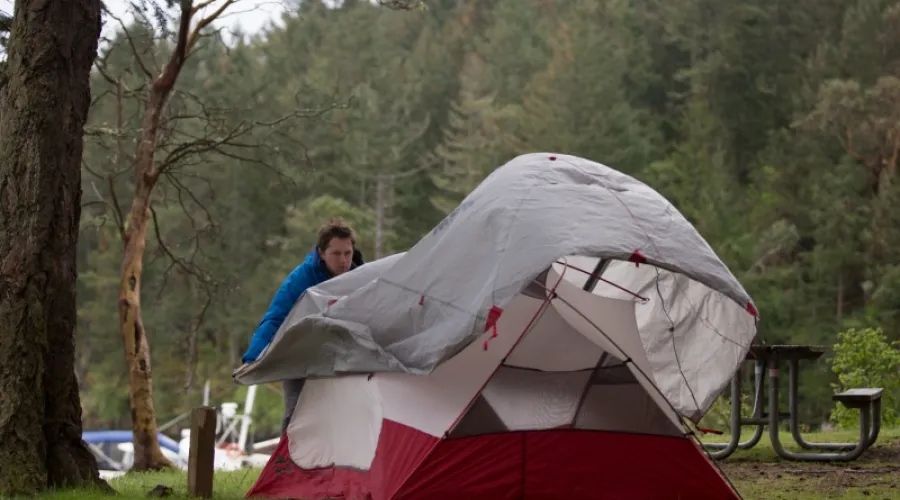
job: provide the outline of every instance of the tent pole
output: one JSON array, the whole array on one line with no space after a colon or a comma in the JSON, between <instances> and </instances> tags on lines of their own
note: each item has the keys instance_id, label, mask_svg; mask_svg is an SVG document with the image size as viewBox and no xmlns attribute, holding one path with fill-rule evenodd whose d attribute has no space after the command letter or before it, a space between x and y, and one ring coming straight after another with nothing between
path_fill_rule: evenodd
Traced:
<instances>
[{"instance_id":1,"label":"tent pole","mask_svg":"<svg viewBox=\"0 0 900 500\"><path fill-rule=\"evenodd\" d=\"M608 266L612 259L605 259L607 258L599 260L593 271L588 277L583 287L583 291L592 292L596 286L601 276Z\"/></svg>"}]
</instances>

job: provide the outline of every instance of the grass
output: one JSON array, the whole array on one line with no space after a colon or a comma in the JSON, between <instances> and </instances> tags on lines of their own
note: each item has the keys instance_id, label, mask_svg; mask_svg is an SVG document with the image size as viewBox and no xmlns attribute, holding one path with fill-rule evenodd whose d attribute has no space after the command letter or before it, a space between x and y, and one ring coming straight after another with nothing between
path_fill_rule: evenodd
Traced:
<instances>
[{"instance_id":1,"label":"grass","mask_svg":"<svg viewBox=\"0 0 900 500\"><path fill-rule=\"evenodd\" d=\"M718 464L745 500L821 500L830 499L853 500L875 500L900 499L900 429L882 429L877 442L856 461L845 463L811 462L795 462L782 459L772 449L767 431L757 445L749 450L739 450ZM836 431L804 435L809 442L857 442L859 431ZM780 432L780 441L788 450L801 451L788 432ZM725 442L729 439L727 435L702 437L702 442ZM742 442L750 437L750 431L742 434Z\"/></svg>"},{"instance_id":2,"label":"grass","mask_svg":"<svg viewBox=\"0 0 900 500\"><path fill-rule=\"evenodd\" d=\"M171 494L163 498L178 500L191 498L187 492L187 476L185 471L168 471L166 472L140 473L127 474L109 481L110 485L119 493L114 498L100 491L86 491L82 490L49 492L37 497L43 500L98 500L139 499L146 500L149 492L159 485L164 485L172 489ZM237 471L217 472L215 478L213 498L217 500L242 500L259 475L260 469L244 469Z\"/></svg>"},{"instance_id":3,"label":"grass","mask_svg":"<svg viewBox=\"0 0 900 500\"><path fill-rule=\"evenodd\" d=\"M883 429L877 443L858 460L848 463L826 463L792 462L780 459L771 448L767 435L751 450L739 450L725 460L719 462L720 467L730 479L745 500L814 500L836 499L847 500L900 500L900 429ZM131 474L110 481L110 485L119 492L116 499L147 499L147 493L159 484L172 488L172 494L166 498L179 500L188 498L185 472L174 472ZM257 478L259 470L246 470L216 473L214 499L219 500L241 500ZM90 491L61 491L43 494L39 498L49 500L105 500L111 498L102 493ZM810 435L806 439L815 442L851 442L857 439L857 433L849 430ZM783 432L780 439L788 448L798 450L789 434ZM704 436L703 442L727 442L728 436ZM746 432L742 441L750 436Z\"/></svg>"}]
</instances>

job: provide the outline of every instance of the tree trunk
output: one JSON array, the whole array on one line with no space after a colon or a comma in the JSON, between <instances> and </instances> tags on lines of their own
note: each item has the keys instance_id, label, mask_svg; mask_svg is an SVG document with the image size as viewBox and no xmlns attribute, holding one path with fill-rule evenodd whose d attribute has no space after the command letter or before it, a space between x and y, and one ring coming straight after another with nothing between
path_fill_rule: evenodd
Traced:
<instances>
[{"instance_id":1,"label":"tree trunk","mask_svg":"<svg viewBox=\"0 0 900 500\"><path fill-rule=\"evenodd\" d=\"M385 209L385 188L386 181L383 175L378 175L376 181L375 204L376 225L375 229L374 256L375 260L382 258L383 248L384 215Z\"/></svg>"},{"instance_id":2,"label":"tree trunk","mask_svg":"<svg viewBox=\"0 0 900 500\"><path fill-rule=\"evenodd\" d=\"M96 55L100 26L100 0L72 0L61 2L18 0L15 4L7 67L9 79L0 94L0 465L0 496L31 493L45 488L101 484L95 460L82 440L81 406L74 369L76 309L76 253L81 197L81 159L83 147L83 129L90 103L89 71Z\"/></svg>"},{"instance_id":3,"label":"tree trunk","mask_svg":"<svg viewBox=\"0 0 900 500\"><path fill-rule=\"evenodd\" d=\"M130 410L133 430L134 460L132 471L154 470L172 467L172 463L162 454L158 440L158 430L152 395L152 381L149 344L141 317L140 288L148 225L151 217L150 208L152 192L161 173L155 163L155 152L166 105L185 61L198 36L198 32L191 32L190 28L193 12L193 1L181 1L181 13L176 46L161 73L152 80L142 123L141 136L135 152L135 191L124 234L124 253L118 302L121 330L129 379ZM215 19L228 4L227 3L210 16L199 20L196 29L201 29Z\"/></svg>"},{"instance_id":4,"label":"tree trunk","mask_svg":"<svg viewBox=\"0 0 900 500\"><path fill-rule=\"evenodd\" d=\"M836 323L838 328L842 328L843 315L844 311L844 287L843 276L839 274L837 280L836 312Z\"/></svg>"},{"instance_id":5,"label":"tree trunk","mask_svg":"<svg viewBox=\"0 0 900 500\"><path fill-rule=\"evenodd\" d=\"M141 318L140 287L148 226L150 219L150 200L159 174L155 167L154 157L163 110L172 87L160 87L156 80L151 88L150 97L142 124L141 139L137 147L135 168L136 176L135 190L132 204L127 220L118 304L121 330L129 380L130 411L134 436L134 462L131 470L138 471L155 470L171 467L172 463L162 454L158 440L158 430L152 395L152 380L149 344Z\"/></svg>"}]
</instances>

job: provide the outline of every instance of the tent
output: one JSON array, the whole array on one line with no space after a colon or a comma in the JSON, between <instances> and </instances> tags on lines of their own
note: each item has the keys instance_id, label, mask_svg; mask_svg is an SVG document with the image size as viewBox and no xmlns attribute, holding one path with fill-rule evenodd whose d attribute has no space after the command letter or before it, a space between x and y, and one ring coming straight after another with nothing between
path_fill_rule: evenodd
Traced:
<instances>
[{"instance_id":1,"label":"tent","mask_svg":"<svg viewBox=\"0 0 900 500\"><path fill-rule=\"evenodd\" d=\"M738 495L685 429L682 418L698 422L734 375L755 337L758 315L750 297L692 225L662 196L638 180L598 163L570 155L536 153L519 156L493 172L443 221L409 251L372 262L304 293L260 359L235 371L237 383L253 384L299 377L309 378L284 437L248 496L276 498L417 499L468 498L728 499Z\"/></svg>"}]
</instances>

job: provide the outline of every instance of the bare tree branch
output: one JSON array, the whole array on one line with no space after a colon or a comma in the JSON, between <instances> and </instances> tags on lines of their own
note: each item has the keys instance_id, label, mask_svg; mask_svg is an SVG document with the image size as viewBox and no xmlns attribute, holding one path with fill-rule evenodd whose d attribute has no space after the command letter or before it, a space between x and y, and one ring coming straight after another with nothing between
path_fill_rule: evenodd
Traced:
<instances>
[{"instance_id":1,"label":"bare tree branch","mask_svg":"<svg viewBox=\"0 0 900 500\"><path fill-rule=\"evenodd\" d=\"M377 0L378 5L394 10L413 10L424 9L426 5L424 0Z\"/></svg>"},{"instance_id":2,"label":"bare tree branch","mask_svg":"<svg viewBox=\"0 0 900 500\"><path fill-rule=\"evenodd\" d=\"M95 62L95 66L98 70L102 77L109 83L114 86L118 84L117 80L112 78L106 70L104 65L98 61Z\"/></svg>"},{"instance_id":3,"label":"bare tree branch","mask_svg":"<svg viewBox=\"0 0 900 500\"><path fill-rule=\"evenodd\" d=\"M225 12L228 7L235 3L235 0L226 0L222 5L211 14L201 19L194 29L188 41L184 56L186 58L197 42L200 32ZM197 5L199 8L195 7L191 12L191 17L201 8L206 6L212 3L215 0L208 0ZM191 4L190 0L181 0L187 4Z\"/></svg>"},{"instance_id":4,"label":"bare tree branch","mask_svg":"<svg viewBox=\"0 0 900 500\"><path fill-rule=\"evenodd\" d=\"M211 283L207 273L198 267L193 261L183 259L175 255L165 242L162 236L156 210L151 203L150 208L151 216L154 227L154 231L160 250L168 257L170 264L163 274L163 284L161 289L165 289L165 283L173 268L176 268L186 275L193 276L200 284L207 285ZM192 255L196 255L196 248L195 250Z\"/></svg>"},{"instance_id":5,"label":"bare tree branch","mask_svg":"<svg viewBox=\"0 0 900 500\"><path fill-rule=\"evenodd\" d=\"M193 7L191 13L192 16L196 15L199 11L213 4L217 0L208 0L201 2L194 6Z\"/></svg>"},{"instance_id":6,"label":"bare tree branch","mask_svg":"<svg viewBox=\"0 0 900 500\"><path fill-rule=\"evenodd\" d=\"M121 208L116 192L115 185L115 175L108 175L106 178L109 192L112 199L111 203L116 224L121 240L124 241L126 232L124 215Z\"/></svg>"},{"instance_id":7,"label":"bare tree branch","mask_svg":"<svg viewBox=\"0 0 900 500\"><path fill-rule=\"evenodd\" d=\"M124 230L123 226L121 209L118 205L118 201L116 197L115 190L110 186L110 193L112 197L112 201L107 201L101 193L94 182L91 182L91 187L97 199L86 202L82 205L83 208L91 206L100 205L104 206L104 217L107 212L111 212L117 229L120 233ZM101 175L90 167L84 159L82 159L82 166L88 173L101 180L108 178L108 176Z\"/></svg>"},{"instance_id":8,"label":"bare tree branch","mask_svg":"<svg viewBox=\"0 0 900 500\"><path fill-rule=\"evenodd\" d=\"M97 205L104 207L104 210L108 209L109 205L105 202L102 200L91 200L93 201L88 201L81 204L82 209L93 206L99 206Z\"/></svg>"},{"instance_id":9,"label":"bare tree branch","mask_svg":"<svg viewBox=\"0 0 900 500\"><path fill-rule=\"evenodd\" d=\"M123 20L115 15L104 6L103 11L110 17L117 21L131 48L134 58L142 72L149 78L153 79L153 73L146 64L138 50L134 40Z\"/></svg>"},{"instance_id":10,"label":"bare tree branch","mask_svg":"<svg viewBox=\"0 0 900 500\"><path fill-rule=\"evenodd\" d=\"M188 346L188 365L184 390L189 390L193 385L196 375L196 369L198 361L198 336L207 312L212 304L213 294L209 292L209 288L204 288L205 292L205 298L204 303L199 312L189 333Z\"/></svg>"},{"instance_id":11,"label":"bare tree branch","mask_svg":"<svg viewBox=\"0 0 900 500\"><path fill-rule=\"evenodd\" d=\"M164 174L169 181L176 189L178 202L184 213L190 221L192 229L196 232L200 230L190 211L185 204L184 195L190 198L193 203L203 212L207 222L207 227L211 229L215 229L215 224L212 216L207 208L199 200L195 194L176 176L168 172Z\"/></svg>"}]
</instances>

